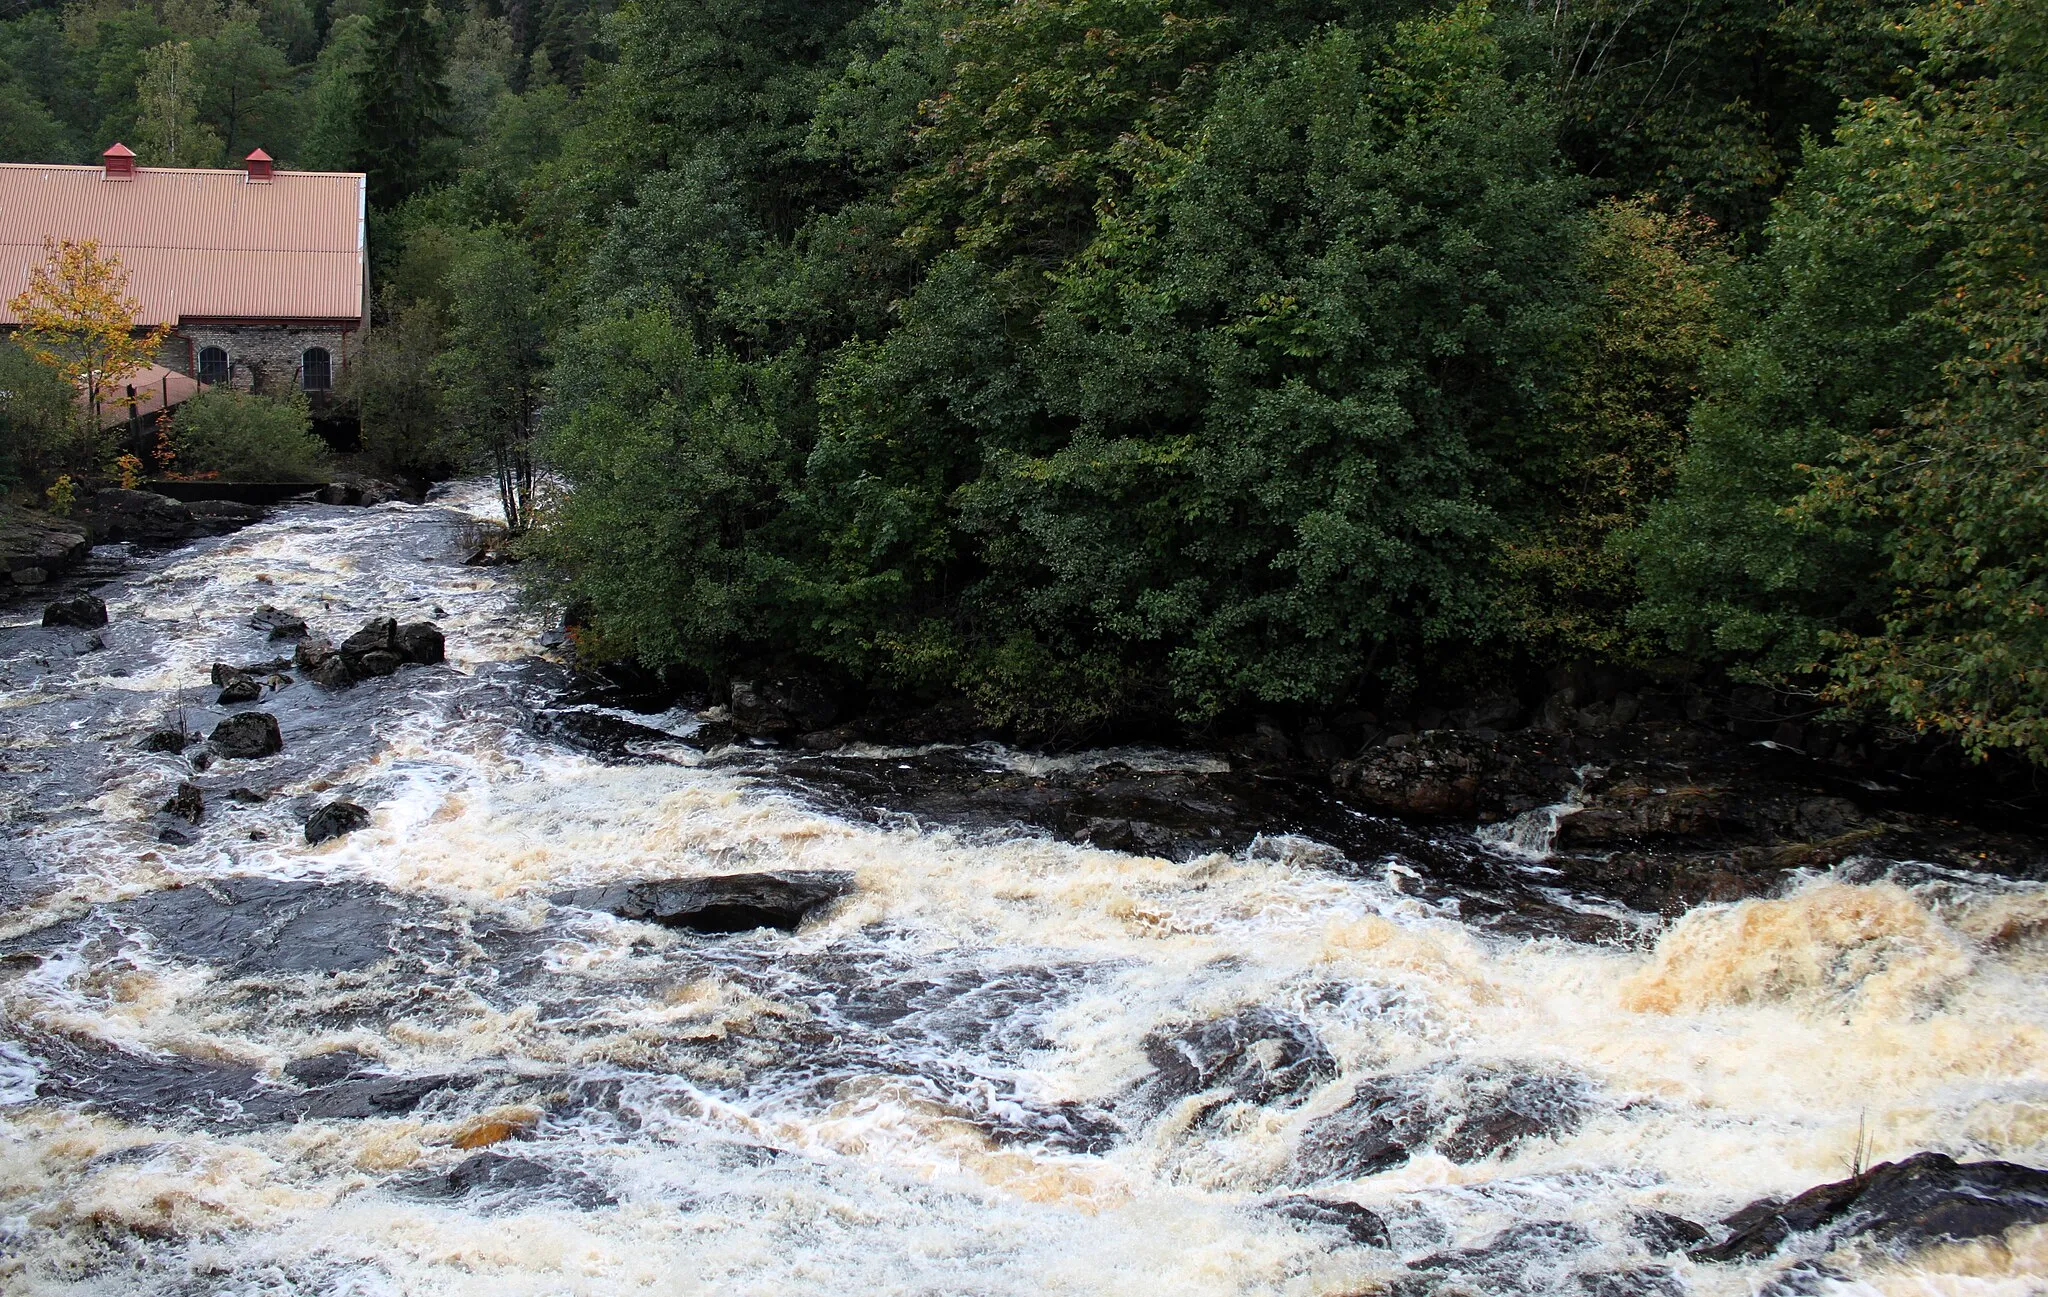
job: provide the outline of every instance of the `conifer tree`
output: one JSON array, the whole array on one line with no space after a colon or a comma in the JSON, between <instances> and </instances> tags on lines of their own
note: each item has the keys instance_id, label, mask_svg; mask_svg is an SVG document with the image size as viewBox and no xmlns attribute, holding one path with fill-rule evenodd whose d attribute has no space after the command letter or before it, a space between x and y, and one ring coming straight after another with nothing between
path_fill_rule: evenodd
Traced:
<instances>
[{"instance_id":1,"label":"conifer tree","mask_svg":"<svg viewBox=\"0 0 2048 1297\"><path fill-rule=\"evenodd\" d=\"M451 110L445 79L445 31L436 9L407 0L383 0L370 14L367 56L358 69L356 164L367 173L371 202L386 209L445 178L454 161L449 130Z\"/></svg>"}]
</instances>

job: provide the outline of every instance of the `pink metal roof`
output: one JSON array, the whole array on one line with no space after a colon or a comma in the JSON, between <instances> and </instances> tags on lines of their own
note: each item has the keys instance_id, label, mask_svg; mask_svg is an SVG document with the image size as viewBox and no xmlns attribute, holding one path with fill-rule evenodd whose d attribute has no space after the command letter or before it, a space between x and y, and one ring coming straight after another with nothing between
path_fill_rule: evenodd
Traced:
<instances>
[{"instance_id":1,"label":"pink metal roof","mask_svg":"<svg viewBox=\"0 0 2048 1297\"><path fill-rule=\"evenodd\" d=\"M131 413L126 392L130 387L135 391L134 416L145 418L152 417L158 412L181 404L205 387L198 380L153 364L137 372L105 394L101 403L100 420L102 427L111 427L127 421ZM83 404L85 395L81 392L77 399Z\"/></svg>"},{"instance_id":2,"label":"pink metal roof","mask_svg":"<svg viewBox=\"0 0 2048 1297\"><path fill-rule=\"evenodd\" d=\"M117 254L130 276L128 292L141 303L138 323L148 325L198 317L359 320L364 314L363 176L358 173L276 172L271 182L252 182L242 170L138 168L131 179L108 179L100 166L0 164L0 326L19 323L6 304L26 286L31 268L44 261L44 237L98 240L102 251Z\"/></svg>"}]
</instances>

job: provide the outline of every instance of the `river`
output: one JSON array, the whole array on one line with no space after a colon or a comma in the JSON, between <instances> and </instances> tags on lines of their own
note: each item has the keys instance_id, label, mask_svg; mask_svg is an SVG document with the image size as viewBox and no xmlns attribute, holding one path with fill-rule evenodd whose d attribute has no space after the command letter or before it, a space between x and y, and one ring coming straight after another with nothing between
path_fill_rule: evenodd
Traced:
<instances>
[{"instance_id":1,"label":"river","mask_svg":"<svg viewBox=\"0 0 2048 1297\"><path fill-rule=\"evenodd\" d=\"M490 509L488 490L457 485L426 506L290 507L236 534L118 561L99 638L26 624L40 604L0 615L0 738L7 766L0 882L0 1287L17 1294L1070 1294L1639 1293L2020 1294L2048 1292L2048 1228L1911 1254L1819 1245L1741 1264L1696 1262L1658 1233L1659 1212L1708 1224L1763 1194L1789 1194L1919 1150L2048 1165L2048 888L1911 861L1862 860L1773 897L1699 908L1671 922L1627 914L1601 942L1475 922L1397 853L1332 869L1330 847L1286 833L1175 860L1092 849L1026 829L834 810L768 751L701 752L689 712L629 719L676 738L608 757L548 736L534 712L571 705L505 572L460 565L466 523ZM208 668L279 652L247 619L260 604L291 609L336 639L378 614L439 623L450 660L331 692L299 679L253 705L280 720L283 752L198 770L137 740L166 721L205 731L218 719ZM576 887L755 870L852 872L853 892L795 930L701 936L551 900ZM309 847L306 815L339 796L371 810L367 828ZM1165 770L1214 758L1124 751L1058 758ZM187 780L206 803L197 826L158 812ZM991 748L949 757L1023 768L1048 759ZM907 766L931 754L866 748L840 760ZM1453 832L1438 839L1474 855L1511 849Z\"/></svg>"}]
</instances>

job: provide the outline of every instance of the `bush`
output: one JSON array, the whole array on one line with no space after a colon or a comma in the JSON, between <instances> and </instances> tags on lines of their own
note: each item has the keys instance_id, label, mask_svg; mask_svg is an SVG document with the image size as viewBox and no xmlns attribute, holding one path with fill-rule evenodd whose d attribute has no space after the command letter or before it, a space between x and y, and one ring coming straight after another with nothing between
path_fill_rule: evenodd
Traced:
<instances>
[{"instance_id":1,"label":"bush","mask_svg":"<svg viewBox=\"0 0 2048 1297\"><path fill-rule=\"evenodd\" d=\"M0 343L0 485L10 485L38 476L40 471L56 466L70 447L74 436L73 393L52 370L34 361L23 349L11 343Z\"/></svg>"},{"instance_id":2,"label":"bush","mask_svg":"<svg viewBox=\"0 0 2048 1297\"><path fill-rule=\"evenodd\" d=\"M172 435L182 473L211 474L247 481L320 481L328 473L330 454L325 444L311 431L308 408L302 396L283 401L216 388L185 402L174 418Z\"/></svg>"}]
</instances>

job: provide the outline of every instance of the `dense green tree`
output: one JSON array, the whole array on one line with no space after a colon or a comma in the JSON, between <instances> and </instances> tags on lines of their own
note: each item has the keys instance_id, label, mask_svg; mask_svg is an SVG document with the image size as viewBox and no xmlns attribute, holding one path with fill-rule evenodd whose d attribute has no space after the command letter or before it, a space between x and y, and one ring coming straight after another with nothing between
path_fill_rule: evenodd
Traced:
<instances>
[{"instance_id":1,"label":"dense green tree","mask_svg":"<svg viewBox=\"0 0 2048 1297\"><path fill-rule=\"evenodd\" d=\"M322 481L331 467L331 456L324 442L311 431L309 411L303 395L281 400L216 386L180 405L170 428L181 471L219 474L235 480L310 482Z\"/></svg>"},{"instance_id":2,"label":"dense green tree","mask_svg":"<svg viewBox=\"0 0 2048 1297\"><path fill-rule=\"evenodd\" d=\"M310 75L303 111L305 124L296 164L312 169L341 170L351 166L359 156L358 137L362 118L360 103L363 73L371 54L368 17L355 14L335 20Z\"/></svg>"},{"instance_id":3,"label":"dense green tree","mask_svg":"<svg viewBox=\"0 0 2048 1297\"><path fill-rule=\"evenodd\" d=\"M195 43L198 117L221 142L221 160L233 166L258 146L276 158L290 160L297 154L300 80L283 50L273 43L257 23L237 13L222 24L215 33Z\"/></svg>"},{"instance_id":4,"label":"dense green tree","mask_svg":"<svg viewBox=\"0 0 2048 1297\"><path fill-rule=\"evenodd\" d=\"M1847 454L1805 501L1804 516L1821 529L1881 530L1879 545L1891 591L1874 628L1852 623L1829 637L1839 701L1880 707L1912 726L1955 736L1973 753L2016 747L2048 765L2048 360L2048 252L2040 237L2048 216L2048 6L2037 0L1932 6L1919 21L1931 51L1911 95L1865 103L1844 129L1842 148L1869 176L1869 188L1842 195L1845 204L1862 200L1861 220L1894 225L1903 239L1941 250L1939 262L1895 286L1925 301L1925 322L1947 346L1930 399L1849 439Z\"/></svg>"},{"instance_id":5,"label":"dense green tree","mask_svg":"<svg viewBox=\"0 0 2048 1297\"><path fill-rule=\"evenodd\" d=\"M1907 412L1933 397L1950 338L1929 312L1938 284L1930 273L1940 254L1937 235L1899 221L1885 206L1881 138L1864 134L1814 151L1767 227L1767 249L1726 281L1728 350L1711 361L1670 498L1656 505L1632 541L1645 598L1635 614L1640 624L1664 633L1677 651L1779 679L1812 667L1822 659L1822 636L1838 628L1869 628L1886 595L1875 528L1853 519L1827 523L1794 517L1790 508L1812 484L1811 468L1837 462L1847 441L1900 424Z\"/></svg>"},{"instance_id":6,"label":"dense green tree","mask_svg":"<svg viewBox=\"0 0 2048 1297\"><path fill-rule=\"evenodd\" d=\"M1842 99L1858 99L1894 88L1914 56L1914 44L1900 20L1910 9L1910 0L1578 0L1532 12L1527 24L1542 31L1559 89L1566 148L1595 182L1614 193L1652 192L1671 205L1687 202L1728 228L1747 236L1765 220L1771 201L1798 167L1805 137L1827 138Z\"/></svg>"},{"instance_id":7,"label":"dense green tree","mask_svg":"<svg viewBox=\"0 0 2048 1297\"><path fill-rule=\"evenodd\" d=\"M355 69L353 141L356 169L368 172L371 202L386 209L449 176L454 162L449 95L445 83L446 35L439 11L413 0L379 0L368 16L363 56Z\"/></svg>"},{"instance_id":8,"label":"dense green tree","mask_svg":"<svg viewBox=\"0 0 2048 1297\"><path fill-rule=\"evenodd\" d=\"M1375 676L1401 679L1409 649L1486 634L1491 596L1482 575L1520 461L1541 445L1534 419L1551 337L1570 322L1579 294L1572 264L1579 222L1576 187L1555 163L1552 121L1540 87L1510 78L1484 6L1465 6L1441 18L1405 23L1384 53L1343 31L1254 61L1227 78L1186 161L1161 165L1063 280L1043 343L1045 402L1073 428L1052 451L997 437L986 476L962 495L991 571L973 601L983 614L1065 657L1063 639L1140 664L1161 663L1179 709L1204 715L1238 703L1341 699Z\"/></svg>"},{"instance_id":9,"label":"dense green tree","mask_svg":"<svg viewBox=\"0 0 2048 1297\"><path fill-rule=\"evenodd\" d=\"M496 475L508 531L521 535L532 525L535 511L533 441L538 422L546 359L542 295L533 259L514 233L496 225L471 235L449 271L450 309L445 348L434 364L442 386L441 408L445 417L490 461Z\"/></svg>"},{"instance_id":10,"label":"dense green tree","mask_svg":"<svg viewBox=\"0 0 2048 1297\"><path fill-rule=\"evenodd\" d=\"M442 308L432 300L398 303L386 296L380 325L367 333L360 353L343 372L342 396L355 406L360 424L362 449L379 468L416 478L433 478L468 468L471 460L465 438L443 414L442 383L434 365L443 348Z\"/></svg>"},{"instance_id":11,"label":"dense green tree","mask_svg":"<svg viewBox=\"0 0 2048 1297\"><path fill-rule=\"evenodd\" d=\"M1583 274L1597 296L1577 327L1562 334L1556 350L1557 380L1545 409L1546 438L1554 445L1550 471L1530 474L1525 487L1538 507L1525 509L1500 552L1505 605L1523 647L1541 660L1641 661L1659 656L1663 646L1626 617L1640 596L1629 555L1617 539L1642 524L1651 506L1668 497L1705 367L1723 346L1716 310L1717 283L1729 264L1722 237L1704 219L1690 213L1668 214L1643 201L1608 201L1596 208L1582 256Z\"/></svg>"}]
</instances>

